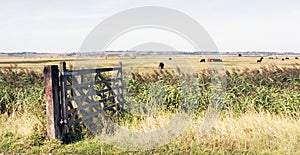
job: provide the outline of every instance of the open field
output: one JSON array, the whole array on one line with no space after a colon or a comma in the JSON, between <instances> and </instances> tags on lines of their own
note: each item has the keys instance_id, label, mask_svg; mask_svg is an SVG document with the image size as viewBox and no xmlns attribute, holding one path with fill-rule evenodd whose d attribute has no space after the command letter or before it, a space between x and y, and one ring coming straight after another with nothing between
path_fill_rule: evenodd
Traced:
<instances>
[{"instance_id":1,"label":"open field","mask_svg":"<svg viewBox=\"0 0 300 155\"><path fill-rule=\"evenodd\" d=\"M82 62L87 63L91 61L97 61L98 67L102 67L113 66L117 65L119 61L123 62L124 67L129 66L134 67L134 70L141 72L147 70L157 69L159 62L164 62L167 69L173 68L175 65L191 67L196 72L203 70L207 68L209 64L206 60L205 64L198 61L203 58L200 56L189 56L191 55L183 56L171 56L172 60L168 60L170 56L154 57L147 56L141 57L109 57L105 56L101 57L87 57L65 56L52 55L30 56L10 56L0 55L0 67L16 67L32 69L38 70L42 70L44 65L53 65L58 64L62 61L66 61L70 65L75 63L73 62ZM247 68L254 69L258 69L263 66L269 66L271 65L281 67L289 67L300 66L300 59L295 59L295 57L300 57L300 55L295 55L291 56L288 55L284 56L264 56L262 63L257 63L257 61L262 56L244 56L240 57L236 56L222 56L223 64L226 69L238 68L239 69ZM287 56L290 60L286 60ZM173 63L176 61L176 64ZM284 61L281 60L284 59Z\"/></svg>"},{"instance_id":2,"label":"open field","mask_svg":"<svg viewBox=\"0 0 300 155\"><path fill-rule=\"evenodd\" d=\"M45 113L44 84L42 70L44 65L57 64L61 61L67 61L67 65L79 59L75 57L58 57L54 56L40 57L13 57L1 56L0 61L0 114L0 153L35 153L90 154L265 154L299 154L300 141L300 60L294 56L272 56L275 59L264 58L262 63L255 62L260 56L250 57L224 56L223 59L225 68L228 72L226 77L227 83L226 93L220 117L217 123L207 135L201 136L198 132L210 101L209 97L213 94L209 85L211 81L207 72L201 72L208 67L209 63L199 63L200 57L191 56L181 57L172 57L171 61L167 58L153 59L149 57L124 58L110 57L100 57L97 66L115 66L119 60L123 60L124 68L132 66L135 77L130 79L130 87L134 92L133 100L142 105L150 102L149 89L156 81L161 80L163 87L167 93L162 104L164 106L159 111L161 115L150 119L146 117L134 118L131 114L119 120L125 127L139 129L143 127L152 127L162 122L165 117L174 110L182 98L179 85L175 75L167 76L166 70L158 70L158 62L164 61L167 70L173 70L172 61L183 60L175 65L192 66L197 75L199 90L199 94L194 94L198 99L197 113L190 126L174 141L158 148L144 151L132 151L115 147L104 143L91 134L87 129L81 126L69 135L66 144L58 140L51 140L47 138L45 126L46 124ZM77 62L82 62L97 59L90 57L83 57ZM289 57L289 60L281 61L284 57ZM139 74L146 71L148 74ZM15 67L20 68L15 71ZM154 68L157 72L153 73Z\"/></svg>"}]
</instances>

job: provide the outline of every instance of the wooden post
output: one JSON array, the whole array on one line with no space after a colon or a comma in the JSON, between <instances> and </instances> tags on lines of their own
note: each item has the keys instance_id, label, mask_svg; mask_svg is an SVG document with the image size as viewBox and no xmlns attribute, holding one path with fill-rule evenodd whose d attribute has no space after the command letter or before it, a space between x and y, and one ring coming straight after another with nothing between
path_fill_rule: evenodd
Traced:
<instances>
[{"instance_id":1,"label":"wooden post","mask_svg":"<svg viewBox=\"0 0 300 155\"><path fill-rule=\"evenodd\" d=\"M61 138L60 117L60 109L59 90L59 78L58 80L59 75L58 66L56 65L52 65L50 66L45 66L44 69L45 90L46 100L46 114L47 124L46 129L47 127L47 133L50 139L57 139Z\"/></svg>"}]
</instances>

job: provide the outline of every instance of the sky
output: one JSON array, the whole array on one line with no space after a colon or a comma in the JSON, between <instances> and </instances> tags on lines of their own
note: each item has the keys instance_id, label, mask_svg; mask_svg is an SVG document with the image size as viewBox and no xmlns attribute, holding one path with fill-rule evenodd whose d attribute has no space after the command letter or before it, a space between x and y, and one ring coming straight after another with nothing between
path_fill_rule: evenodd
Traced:
<instances>
[{"instance_id":1,"label":"sky","mask_svg":"<svg viewBox=\"0 0 300 155\"><path fill-rule=\"evenodd\" d=\"M300 1L296 0L254 0L250 1L242 0L188 0L184 1L174 0L133 0L119 1L113 0L109 1L99 0L101 1L91 0L82 1L76 0L55 1L37 0L11 0L9 1L0 1L0 52L15 52L24 51L47 52L56 52L61 53L78 51L88 34L100 23L105 19L121 11L137 7L148 6L160 6L175 9L186 14L194 19L205 28L214 41L217 46L219 51L264 51L287 52L300 52ZM116 45L110 49L128 50L139 45L128 45L125 40L122 46ZM195 50L187 46L181 46L180 50ZM155 39L148 42L157 42Z\"/></svg>"}]
</instances>

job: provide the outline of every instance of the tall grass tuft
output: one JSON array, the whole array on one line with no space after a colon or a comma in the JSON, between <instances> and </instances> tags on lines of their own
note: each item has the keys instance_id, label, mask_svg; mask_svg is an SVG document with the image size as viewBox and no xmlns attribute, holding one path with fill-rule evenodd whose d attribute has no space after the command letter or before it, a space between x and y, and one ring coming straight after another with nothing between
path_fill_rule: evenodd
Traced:
<instances>
[{"instance_id":1,"label":"tall grass tuft","mask_svg":"<svg viewBox=\"0 0 300 155\"><path fill-rule=\"evenodd\" d=\"M31 111L29 112L35 111L39 114L41 111L35 109L45 109L44 98L44 88L43 77L40 72L24 69L20 69L6 68L4 69L0 69L0 114L6 113L10 115L15 112L20 112L26 110Z\"/></svg>"}]
</instances>

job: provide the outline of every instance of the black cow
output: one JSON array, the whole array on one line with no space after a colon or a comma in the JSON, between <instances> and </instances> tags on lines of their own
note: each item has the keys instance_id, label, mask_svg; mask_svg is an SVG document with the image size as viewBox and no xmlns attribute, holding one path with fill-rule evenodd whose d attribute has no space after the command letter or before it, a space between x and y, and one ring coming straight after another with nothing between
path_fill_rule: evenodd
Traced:
<instances>
[{"instance_id":1,"label":"black cow","mask_svg":"<svg viewBox=\"0 0 300 155\"><path fill-rule=\"evenodd\" d=\"M257 64L258 62L261 63L263 59L263 58L262 56L258 61L257 59Z\"/></svg>"},{"instance_id":2,"label":"black cow","mask_svg":"<svg viewBox=\"0 0 300 155\"><path fill-rule=\"evenodd\" d=\"M284 58L287 60L289 60L289 57Z\"/></svg>"},{"instance_id":3,"label":"black cow","mask_svg":"<svg viewBox=\"0 0 300 155\"><path fill-rule=\"evenodd\" d=\"M297 57L295 57L295 59L300 59Z\"/></svg>"},{"instance_id":4,"label":"black cow","mask_svg":"<svg viewBox=\"0 0 300 155\"><path fill-rule=\"evenodd\" d=\"M205 62L205 59L201 59L200 62Z\"/></svg>"},{"instance_id":5,"label":"black cow","mask_svg":"<svg viewBox=\"0 0 300 155\"><path fill-rule=\"evenodd\" d=\"M160 61L159 66L162 70L164 68L164 64L165 63L161 62Z\"/></svg>"}]
</instances>

